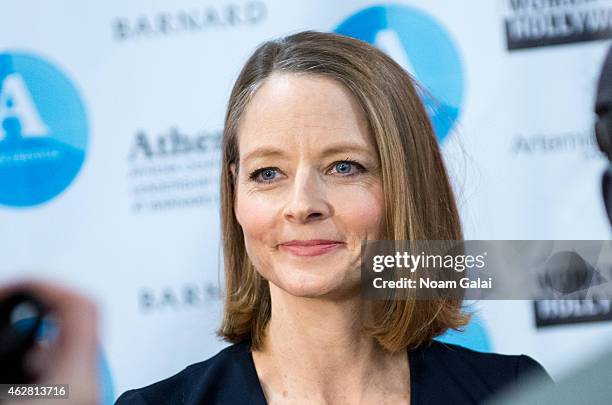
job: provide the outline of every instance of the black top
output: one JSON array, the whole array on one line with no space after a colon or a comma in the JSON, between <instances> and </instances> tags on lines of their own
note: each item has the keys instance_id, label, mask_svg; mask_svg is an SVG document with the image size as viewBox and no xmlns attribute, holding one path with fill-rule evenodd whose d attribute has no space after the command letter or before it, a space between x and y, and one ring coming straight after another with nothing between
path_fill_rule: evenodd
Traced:
<instances>
[{"instance_id":1,"label":"black top","mask_svg":"<svg viewBox=\"0 0 612 405\"><path fill-rule=\"evenodd\" d=\"M542 366L530 357L523 355L506 355L478 352L455 345L434 341L428 346L424 345L413 351L407 352L409 361L411 405L462 404L479 404L501 389L516 384L528 375L538 374L552 381ZM193 364L173 376L143 388L126 391L118 399L115 405L137 405L178 404L182 405L211 404L267 404L257 375L250 349L250 342L246 341L225 348L208 360Z\"/></svg>"}]
</instances>

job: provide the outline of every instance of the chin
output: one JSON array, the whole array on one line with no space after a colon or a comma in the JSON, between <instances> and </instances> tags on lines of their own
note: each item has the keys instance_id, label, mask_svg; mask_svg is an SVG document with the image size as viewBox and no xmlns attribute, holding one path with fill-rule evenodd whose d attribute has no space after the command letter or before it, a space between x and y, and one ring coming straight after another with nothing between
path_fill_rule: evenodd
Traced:
<instances>
[{"instance_id":1,"label":"chin","mask_svg":"<svg viewBox=\"0 0 612 405\"><path fill-rule=\"evenodd\" d=\"M274 284L280 289L291 295L298 297L311 298L335 296L339 296L344 295L351 291L358 291L359 280L352 280L345 274L339 274L332 271L327 271L323 274L319 273L315 273L301 269L293 269L289 268L282 274L275 274L276 277L272 278Z\"/></svg>"}]
</instances>

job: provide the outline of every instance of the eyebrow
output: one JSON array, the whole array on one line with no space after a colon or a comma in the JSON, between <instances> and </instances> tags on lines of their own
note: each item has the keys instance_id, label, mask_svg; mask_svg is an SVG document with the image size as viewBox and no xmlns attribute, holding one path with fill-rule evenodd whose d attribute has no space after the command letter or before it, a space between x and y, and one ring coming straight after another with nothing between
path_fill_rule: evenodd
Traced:
<instances>
[{"instance_id":1,"label":"eyebrow","mask_svg":"<svg viewBox=\"0 0 612 405\"><path fill-rule=\"evenodd\" d=\"M321 157L325 157L331 155L350 152L357 153L359 152L368 154L369 152L368 148L359 144L349 143L339 143L326 148L320 153ZM257 158L274 157L286 157L286 153L281 149L274 147L261 147L255 149L247 154L244 158L245 162L251 159Z\"/></svg>"}]
</instances>

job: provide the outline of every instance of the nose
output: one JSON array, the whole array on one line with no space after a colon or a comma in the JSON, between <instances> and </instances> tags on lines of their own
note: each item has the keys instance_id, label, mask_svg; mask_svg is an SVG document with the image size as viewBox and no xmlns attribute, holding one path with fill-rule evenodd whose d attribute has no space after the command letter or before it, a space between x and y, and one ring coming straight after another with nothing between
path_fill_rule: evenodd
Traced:
<instances>
[{"instance_id":1,"label":"nose","mask_svg":"<svg viewBox=\"0 0 612 405\"><path fill-rule=\"evenodd\" d=\"M320 178L315 170L304 168L296 173L292 187L290 191L287 195L287 201L284 208L284 217L291 222L302 223L307 223L328 218L333 214L333 207L328 200L327 196L328 191L324 181Z\"/></svg>"}]
</instances>

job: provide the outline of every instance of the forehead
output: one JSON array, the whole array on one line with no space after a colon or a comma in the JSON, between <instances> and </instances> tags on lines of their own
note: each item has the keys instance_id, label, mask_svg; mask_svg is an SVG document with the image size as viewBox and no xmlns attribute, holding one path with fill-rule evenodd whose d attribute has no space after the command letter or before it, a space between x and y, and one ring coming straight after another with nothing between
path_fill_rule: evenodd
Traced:
<instances>
[{"instance_id":1,"label":"forehead","mask_svg":"<svg viewBox=\"0 0 612 405\"><path fill-rule=\"evenodd\" d=\"M367 150L374 151L374 145L366 118L358 102L349 90L338 81L319 75L286 73L271 75L256 92L247 107L238 129L238 144L241 157L256 149L265 146L286 147L293 151L297 148L320 149L339 143L358 145Z\"/></svg>"}]
</instances>

